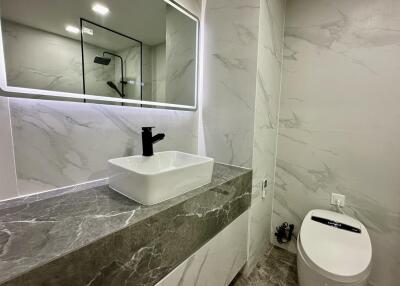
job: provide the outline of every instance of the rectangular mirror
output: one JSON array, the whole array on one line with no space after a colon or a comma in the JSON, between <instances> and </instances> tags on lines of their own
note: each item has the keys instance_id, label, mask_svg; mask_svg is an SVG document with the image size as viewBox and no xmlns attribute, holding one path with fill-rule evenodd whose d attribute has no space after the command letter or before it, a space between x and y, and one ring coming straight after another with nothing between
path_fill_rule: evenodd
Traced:
<instances>
[{"instance_id":1,"label":"rectangular mirror","mask_svg":"<svg viewBox=\"0 0 400 286\"><path fill-rule=\"evenodd\" d=\"M0 0L1 17L0 78L1 88L5 91L36 98L40 97L126 105L151 106L185 109L196 109L197 99L198 33L198 19L173 1L155 0L125 0L117 1L105 0L100 2L89 0Z\"/></svg>"}]
</instances>

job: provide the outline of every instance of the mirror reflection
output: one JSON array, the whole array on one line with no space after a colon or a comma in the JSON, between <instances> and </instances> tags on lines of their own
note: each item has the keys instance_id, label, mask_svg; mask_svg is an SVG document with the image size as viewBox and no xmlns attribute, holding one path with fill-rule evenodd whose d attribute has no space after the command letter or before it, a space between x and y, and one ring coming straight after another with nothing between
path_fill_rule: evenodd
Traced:
<instances>
[{"instance_id":1,"label":"mirror reflection","mask_svg":"<svg viewBox=\"0 0 400 286\"><path fill-rule=\"evenodd\" d=\"M67 1L57 0L1 0L1 20L3 45L7 85L17 87L92 95L102 97L131 100L138 100L189 106L196 105L197 60L197 42L198 24L197 19L175 4L159 0L132 0L95 2L87 0L71 0Z\"/></svg>"},{"instance_id":2,"label":"mirror reflection","mask_svg":"<svg viewBox=\"0 0 400 286\"><path fill-rule=\"evenodd\" d=\"M82 34L83 76L83 81L84 93L97 95L142 100L142 43L134 39L111 30L89 21L81 19Z\"/></svg>"}]
</instances>

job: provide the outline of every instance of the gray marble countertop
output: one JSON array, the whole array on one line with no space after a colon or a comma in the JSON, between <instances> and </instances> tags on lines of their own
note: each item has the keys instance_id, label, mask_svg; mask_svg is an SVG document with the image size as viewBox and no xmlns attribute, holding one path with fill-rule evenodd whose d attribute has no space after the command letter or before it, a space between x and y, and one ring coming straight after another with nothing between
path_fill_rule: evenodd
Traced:
<instances>
[{"instance_id":1,"label":"gray marble countertop","mask_svg":"<svg viewBox=\"0 0 400 286\"><path fill-rule=\"evenodd\" d=\"M215 164L211 183L178 197L153 206L143 206L111 190L106 185L87 189L48 195L44 198L34 196L0 203L0 284L23 274L94 242L102 238L141 221L210 190L238 177L251 172L251 170L220 164ZM213 206L213 202L209 201L209 208L192 206L196 216L205 216Z\"/></svg>"}]
</instances>

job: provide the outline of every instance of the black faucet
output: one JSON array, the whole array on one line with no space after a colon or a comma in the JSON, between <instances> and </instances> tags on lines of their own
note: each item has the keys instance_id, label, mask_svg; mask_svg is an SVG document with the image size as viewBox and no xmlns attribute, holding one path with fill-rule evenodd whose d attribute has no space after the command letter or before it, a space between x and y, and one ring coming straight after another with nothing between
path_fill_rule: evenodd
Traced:
<instances>
[{"instance_id":1,"label":"black faucet","mask_svg":"<svg viewBox=\"0 0 400 286\"><path fill-rule=\"evenodd\" d=\"M143 156L153 156L153 144L165 138L165 134L161 133L157 134L154 136L152 136L152 128L155 128L153 127L142 127L142 140Z\"/></svg>"}]
</instances>

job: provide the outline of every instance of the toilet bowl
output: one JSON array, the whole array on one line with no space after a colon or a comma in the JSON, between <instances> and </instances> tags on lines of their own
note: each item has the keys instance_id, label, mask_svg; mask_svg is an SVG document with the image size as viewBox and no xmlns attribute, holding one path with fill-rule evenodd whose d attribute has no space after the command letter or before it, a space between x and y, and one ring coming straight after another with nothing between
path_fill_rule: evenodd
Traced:
<instances>
[{"instance_id":1,"label":"toilet bowl","mask_svg":"<svg viewBox=\"0 0 400 286\"><path fill-rule=\"evenodd\" d=\"M308 213L304 219L298 236L297 245L298 254L297 258L299 286L362 286L367 285L367 279L369 275L372 255L372 249L370 239L367 231L363 224L357 220L346 215L326 210L313 210Z\"/></svg>"}]
</instances>

